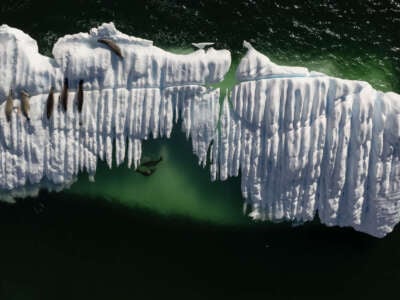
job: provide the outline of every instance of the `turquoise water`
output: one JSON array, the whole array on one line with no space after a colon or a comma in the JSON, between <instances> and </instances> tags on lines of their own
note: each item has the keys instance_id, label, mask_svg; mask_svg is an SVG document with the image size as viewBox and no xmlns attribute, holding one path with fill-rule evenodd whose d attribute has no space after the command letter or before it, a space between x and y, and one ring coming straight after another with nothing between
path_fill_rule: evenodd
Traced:
<instances>
[{"instance_id":1,"label":"turquoise water","mask_svg":"<svg viewBox=\"0 0 400 300\"><path fill-rule=\"evenodd\" d=\"M41 192L37 198L20 200L13 206L0 203L0 299L157 299L161 298L186 299L313 299L385 299L398 297L397 284L400 278L400 236L398 227L386 238L379 240L349 229L324 227L316 221L294 228L290 224L254 223L242 214L242 203L239 178L233 178L226 182L210 182L208 170L200 167L178 125L170 140L145 141L144 155L162 155L164 159L153 176L145 177L123 166L110 170L104 164L100 164L95 183L89 183L86 173L68 190L58 193ZM152 40L158 45L175 52L188 52L191 42L214 41L216 47L230 49L233 57L232 68L224 81L216 86L224 90L235 85L234 70L243 54L242 41L247 40L276 63L303 66L338 77L369 81L376 89L400 92L400 3L396 1L244 1L236 2L220 0L198 1L123 1L87 0L53 1L5 0L0 2L0 22L22 29L38 41L41 53L51 56L51 47L59 36L85 30L113 19L120 31Z\"/></svg>"}]
</instances>

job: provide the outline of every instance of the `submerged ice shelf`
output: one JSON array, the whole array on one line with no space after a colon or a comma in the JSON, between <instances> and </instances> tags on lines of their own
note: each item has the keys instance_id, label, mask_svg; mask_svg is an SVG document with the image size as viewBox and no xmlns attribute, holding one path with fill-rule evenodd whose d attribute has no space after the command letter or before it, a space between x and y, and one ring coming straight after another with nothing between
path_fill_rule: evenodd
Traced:
<instances>
[{"instance_id":1,"label":"submerged ice shelf","mask_svg":"<svg viewBox=\"0 0 400 300\"><path fill-rule=\"evenodd\" d=\"M328 225L351 226L357 230L381 237L389 233L400 220L400 94L376 92L367 82L345 80L331 77L299 67L278 66L245 42L248 52L242 59L236 71L237 83L220 106L220 90L207 85L222 81L230 66L231 58L228 50L200 49L188 55L172 54L154 46L151 41L128 36L120 32L110 23L91 30L89 34L83 33L68 35L58 40L53 49L54 59L40 55L35 41L21 31L4 25L0 27L0 186L3 199L32 194L40 187L61 188L72 183L80 171L87 171L92 178L95 174L98 159L106 160L109 166L118 165L126 161L129 166L137 167L141 157L141 141L150 138L169 137L174 123L181 118L183 131L192 139L193 152L199 157L199 164L205 166L210 152L210 168L212 180L224 180L231 176L241 176L242 193L254 219L285 220L300 222L312 220L317 212L322 222ZM23 89L30 93L30 122L18 111L20 106L19 94ZM66 113L61 108L58 100L64 78L69 80L69 101ZM51 85L55 88L55 108L51 119L46 118L46 102ZM9 88L15 91L14 109L9 123L4 112ZM123 58L119 58L106 46L97 42L99 38L112 39L121 49ZM76 107L78 83L83 80L84 104L81 114Z\"/></svg>"}]
</instances>

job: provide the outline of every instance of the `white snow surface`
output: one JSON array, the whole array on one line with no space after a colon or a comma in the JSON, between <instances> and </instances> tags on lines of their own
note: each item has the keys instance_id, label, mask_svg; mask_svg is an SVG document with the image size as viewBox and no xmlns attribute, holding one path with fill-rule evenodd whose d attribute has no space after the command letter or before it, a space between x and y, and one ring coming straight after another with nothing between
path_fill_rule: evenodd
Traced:
<instances>
[{"instance_id":1,"label":"white snow surface","mask_svg":"<svg viewBox=\"0 0 400 300\"><path fill-rule=\"evenodd\" d=\"M382 237L391 232L400 218L400 94L377 92L367 82L338 79L300 67L279 66L245 42L248 52L242 59L236 71L237 83L219 106L220 91L206 86L223 80L232 60L228 50L200 49L188 55L175 55L154 46L151 41L128 36L116 30L111 22L92 30L88 33L81 33L60 38L53 48L54 59L40 55L35 41L21 31L4 25L0 29L0 197L6 200L36 193L41 186L50 189L61 189L73 182L80 171L86 171L91 177L95 175L97 159L106 160L110 167L126 162L128 166L137 167L141 157L141 141L149 138L170 137L174 122L181 118L183 130L192 141L193 150L202 166L206 166L209 147L211 179L225 180L231 176L241 176L242 192L246 205L251 207L250 217L263 220L289 220L297 223L312 220L317 212L322 223L329 225L349 226L377 237ZM19 111L19 92L24 89L30 94L31 118L29 123ZM63 112L58 103L64 77L70 80L68 112ZM15 91L14 109L10 123L5 119L5 100L11 87ZM51 120L46 118L46 102L50 85L55 87L55 108ZM83 110L80 115L76 106L76 90L80 79L84 80L84 101ZM114 54L106 45L96 42L100 38L111 39L121 48L123 59Z\"/></svg>"}]
</instances>

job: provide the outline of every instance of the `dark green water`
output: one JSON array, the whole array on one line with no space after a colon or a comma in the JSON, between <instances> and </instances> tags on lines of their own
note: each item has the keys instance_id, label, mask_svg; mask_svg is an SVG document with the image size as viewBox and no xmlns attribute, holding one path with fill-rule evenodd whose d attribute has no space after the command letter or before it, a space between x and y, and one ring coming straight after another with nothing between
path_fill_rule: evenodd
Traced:
<instances>
[{"instance_id":1,"label":"dark green water","mask_svg":"<svg viewBox=\"0 0 400 300\"><path fill-rule=\"evenodd\" d=\"M315 222L294 228L289 224L254 224L241 214L240 180L235 178L225 182L210 183L208 171L197 166L197 160L191 153L191 146L177 127L171 140L148 141L144 146L144 153L162 154L165 159L152 177L144 177L124 167L111 170L101 164L94 184L89 183L85 174L67 191L60 193L42 192L38 198L22 200L13 206L0 204L0 299L153 299L160 298L211 299L228 299L258 297L265 299L334 299L369 299L397 297L397 283L400 278L400 233L398 228L385 239L379 240L347 229L327 228ZM176 52L185 52L191 42L216 41L216 47L231 49L233 56L233 66L225 81L218 86L224 89L234 85L234 67L244 52L240 44L246 39L277 63L305 66L335 76L369 81L376 89L400 92L400 1L392 1L242 1L131 1L73 0L55 3L51 1L3 0L0 4L0 22L20 28L37 40L42 53L50 55L53 43L62 35L87 30L104 22L113 20L122 32L154 40L155 44Z\"/></svg>"}]
</instances>

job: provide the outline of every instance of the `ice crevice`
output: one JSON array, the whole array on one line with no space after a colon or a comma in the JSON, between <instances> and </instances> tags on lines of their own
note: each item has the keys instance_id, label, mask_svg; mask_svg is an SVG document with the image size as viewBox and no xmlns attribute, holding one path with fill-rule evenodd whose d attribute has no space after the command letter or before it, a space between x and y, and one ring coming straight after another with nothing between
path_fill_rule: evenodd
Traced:
<instances>
[{"instance_id":1,"label":"ice crevice","mask_svg":"<svg viewBox=\"0 0 400 300\"><path fill-rule=\"evenodd\" d=\"M380 238L391 232L400 219L400 94L378 92L365 82L336 78L301 67L279 66L245 42L247 50L236 71L237 84L227 93L220 105L220 89L207 86L222 81L230 66L231 58L228 50L200 49L188 55L173 54L154 46L151 41L128 36L118 31L111 22L85 33L69 35L59 39L53 49L54 59L40 55L35 41L20 30L3 25L0 30L0 197L4 200L34 194L40 188L61 189L71 184L79 172L85 171L94 178L98 159L105 160L110 167L126 162L131 167L136 168L140 162L142 141L150 138L169 137L175 124L179 119L187 138L191 138L193 150L202 166L210 165L211 180L224 180L232 176L241 176L241 189L246 206L251 208L250 217L262 220L288 220L299 223L312 220L317 212L322 223L332 226L349 226ZM19 111L21 104L19 94L23 89L30 93L30 122ZM58 102L64 78L69 79L68 108L64 113ZM9 89L15 90L14 110L8 123L4 112ZM55 104L52 118L46 118L46 102L51 85L55 88ZM121 48L123 60L104 45L97 42L99 38L110 38ZM77 108L77 87L80 80L84 81L84 104L81 114Z\"/></svg>"}]
</instances>

